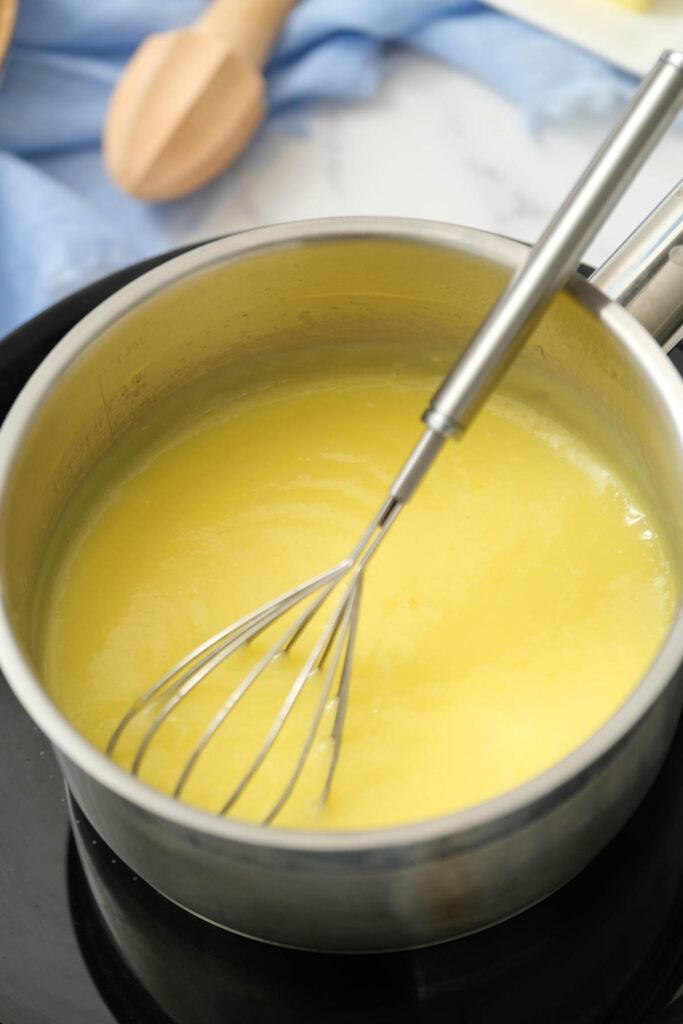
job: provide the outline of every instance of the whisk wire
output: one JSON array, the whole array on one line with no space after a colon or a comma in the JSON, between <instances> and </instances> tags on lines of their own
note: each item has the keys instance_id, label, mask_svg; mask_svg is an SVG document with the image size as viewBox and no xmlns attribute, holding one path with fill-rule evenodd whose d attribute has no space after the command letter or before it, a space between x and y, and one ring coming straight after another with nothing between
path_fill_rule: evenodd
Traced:
<instances>
[{"instance_id":1,"label":"whisk wire","mask_svg":"<svg viewBox=\"0 0 683 1024\"><path fill-rule=\"evenodd\" d=\"M325 782L321 795L320 803L323 807L327 802L338 762L347 707L353 657L363 582L363 574L362 569L358 574L351 605L349 611L349 621L347 645L339 685L336 696L337 702L337 707L331 735L332 743L332 752Z\"/></svg>"},{"instance_id":2,"label":"whisk wire","mask_svg":"<svg viewBox=\"0 0 683 1024\"><path fill-rule=\"evenodd\" d=\"M111 757L126 727L151 704L181 690L183 698L213 669L243 644L257 636L278 618L312 593L332 580L336 582L347 570L344 562L312 578L211 637L196 647L135 701L120 720L107 745L106 752ZM160 726L180 700L176 700L165 706L163 715L156 719L140 744L131 772L136 774L149 743Z\"/></svg>"},{"instance_id":3,"label":"whisk wire","mask_svg":"<svg viewBox=\"0 0 683 1024\"><path fill-rule=\"evenodd\" d=\"M222 816L229 811L245 790L267 756L281 731L306 683L316 669L322 654L336 635L342 622L345 605L355 581L351 581L344 598L335 611L296 677L281 706L264 743L250 767L219 812Z\"/></svg>"},{"instance_id":4,"label":"whisk wire","mask_svg":"<svg viewBox=\"0 0 683 1024\"><path fill-rule=\"evenodd\" d=\"M347 705L363 579L363 572L367 563L402 508L402 502L390 498L382 507L349 558L349 568L353 567L353 576L338 607L322 636L296 680L260 753L221 812L226 814L244 790L270 750L303 687L317 665L321 667L339 632L339 639L331 669L328 674L298 761L282 793L263 823L269 825L280 812L289 798L308 758L337 669L342 652L346 648L337 696L338 704L332 732L333 746L331 759L321 797L321 805L327 801L337 766Z\"/></svg>"},{"instance_id":5,"label":"whisk wire","mask_svg":"<svg viewBox=\"0 0 683 1024\"><path fill-rule=\"evenodd\" d=\"M307 623L326 599L337 582L335 579L325 587L322 593L318 595L306 610L284 634L280 636L228 697L219 709L196 745L179 778L174 791L174 796L179 796L184 788L192 771L202 753L214 735L253 684L258 679L277 656L286 652L289 648L292 637L299 634L302 628L301 623Z\"/></svg>"},{"instance_id":6,"label":"whisk wire","mask_svg":"<svg viewBox=\"0 0 683 1024\"><path fill-rule=\"evenodd\" d=\"M321 667L341 627L340 656L346 639L346 649L340 685L340 698L335 719L336 738L323 792L322 803L326 801L331 787L338 760L340 743L347 702L363 573L364 568L403 506L396 498L390 498L383 505L347 560L347 571L353 570L353 574L342 599L293 684L281 707L263 746L236 788L218 813L223 815L229 812L251 781L265 759L282 729L306 683L317 667ZM279 798L263 823L270 824L287 802L302 771L311 749L334 676L329 673L295 769ZM336 582L330 585L330 590L334 588Z\"/></svg>"},{"instance_id":7,"label":"whisk wire","mask_svg":"<svg viewBox=\"0 0 683 1024\"><path fill-rule=\"evenodd\" d=\"M344 649L347 644L350 619L353 602L352 596L349 592L342 603L342 613L339 617L339 626L330 637L325 651L320 659L318 667L322 667L325 663L327 655L334 645L334 651L317 704L315 714L296 765L283 791L278 799L264 819L263 824L270 824L278 814L289 798L302 772L321 722Z\"/></svg>"}]
</instances>

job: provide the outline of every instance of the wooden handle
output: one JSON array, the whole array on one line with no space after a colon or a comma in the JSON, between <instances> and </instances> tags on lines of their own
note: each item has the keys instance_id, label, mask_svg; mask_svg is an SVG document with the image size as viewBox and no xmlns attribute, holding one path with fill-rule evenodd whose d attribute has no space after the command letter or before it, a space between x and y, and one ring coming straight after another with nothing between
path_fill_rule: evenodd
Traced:
<instances>
[{"instance_id":1,"label":"wooden handle","mask_svg":"<svg viewBox=\"0 0 683 1024\"><path fill-rule=\"evenodd\" d=\"M265 63L287 15L296 0L215 0L194 24L195 30L224 42L245 59L260 69Z\"/></svg>"}]
</instances>

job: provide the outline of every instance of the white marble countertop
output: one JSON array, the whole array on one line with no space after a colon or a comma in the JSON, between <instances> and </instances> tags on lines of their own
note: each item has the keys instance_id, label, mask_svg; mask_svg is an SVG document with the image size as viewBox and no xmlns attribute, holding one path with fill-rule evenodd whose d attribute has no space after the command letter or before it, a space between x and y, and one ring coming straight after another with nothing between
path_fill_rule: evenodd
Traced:
<instances>
[{"instance_id":1,"label":"white marble countertop","mask_svg":"<svg viewBox=\"0 0 683 1024\"><path fill-rule=\"evenodd\" d=\"M470 77L409 51L397 51L390 57L384 82L374 98L360 103L311 107L296 115L306 132L294 135L290 122L270 121L240 162L211 190L210 201L185 210L171 228L169 246L260 225L312 217L367 214L413 216L473 226L533 241L610 128L611 118L574 119L532 133L522 110ZM683 131L679 125L670 131L586 254L587 261L598 264L676 183L683 169Z\"/></svg>"}]
</instances>

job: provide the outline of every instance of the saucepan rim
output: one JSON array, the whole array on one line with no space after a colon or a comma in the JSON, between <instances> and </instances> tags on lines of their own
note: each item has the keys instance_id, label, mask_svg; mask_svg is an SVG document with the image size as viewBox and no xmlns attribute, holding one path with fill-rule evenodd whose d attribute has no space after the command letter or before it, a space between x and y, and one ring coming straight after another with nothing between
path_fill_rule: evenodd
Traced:
<instances>
[{"instance_id":1,"label":"saucepan rim","mask_svg":"<svg viewBox=\"0 0 683 1024\"><path fill-rule=\"evenodd\" d=\"M424 821L376 829L320 832L261 826L219 816L174 799L138 779L112 761L73 726L47 694L24 655L12 629L5 590L0 579L0 665L12 690L36 724L67 759L103 786L142 811L193 831L238 843L291 851L348 853L391 848L459 837L467 846L476 832L516 816L528 819L530 809L551 800L558 790L570 789L627 736L672 681L683 659L683 602L680 598L676 616L658 653L638 685L612 716L578 748L532 779L485 802ZM6 513L5 498L16 458L44 399L86 348L95 343L105 330L135 307L164 290L220 264L292 246L364 239L402 241L443 247L513 268L527 247L523 242L477 229L409 218L377 217L342 217L293 222L231 235L195 248L151 269L104 300L72 328L48 354L26 384L0 428L0 527ZM672 419L683 460L683 380L645 329L622 307L609 299L576 273L567 289L617 337L641 372L655 381L658 393Z\"/></svg>"}]
</instances>

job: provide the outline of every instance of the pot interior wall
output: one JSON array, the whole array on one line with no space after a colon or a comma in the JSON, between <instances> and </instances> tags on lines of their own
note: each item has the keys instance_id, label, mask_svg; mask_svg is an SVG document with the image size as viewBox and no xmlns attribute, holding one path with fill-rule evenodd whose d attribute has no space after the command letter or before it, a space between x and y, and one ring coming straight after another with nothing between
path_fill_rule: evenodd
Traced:
<instances>
[{"instance_id":1,"label":"pot interior wall","mask_svg":"<svg viewBox=\"0 0 683 1024\"><path fill-rule=\"evenodd\" d=\"M237 390L266 386L284 373L310 366L312 352L325 352L326 364L339 369L384 359L392 371L415 364L443 374L497 297L509 275L509 267L444 245L401 239L346 237L283 245L218 262L136 304L78 350L34 418L11 478L1 528L5 601L24 648L30 657L31 612L36 579L47 538L68 497L110 443L165 397L219 369ZM675 425L649 379L608 328L567 291L558 297L503 385L526 391L537 405L556 408L627 464L648 497L657 505L678 565L683 563L678 524L683 513L683 456ZM72 332L85 338L97 312ZM510 253L521 259L523 247L510 244Z\"/></svg>"}]
</instances>

